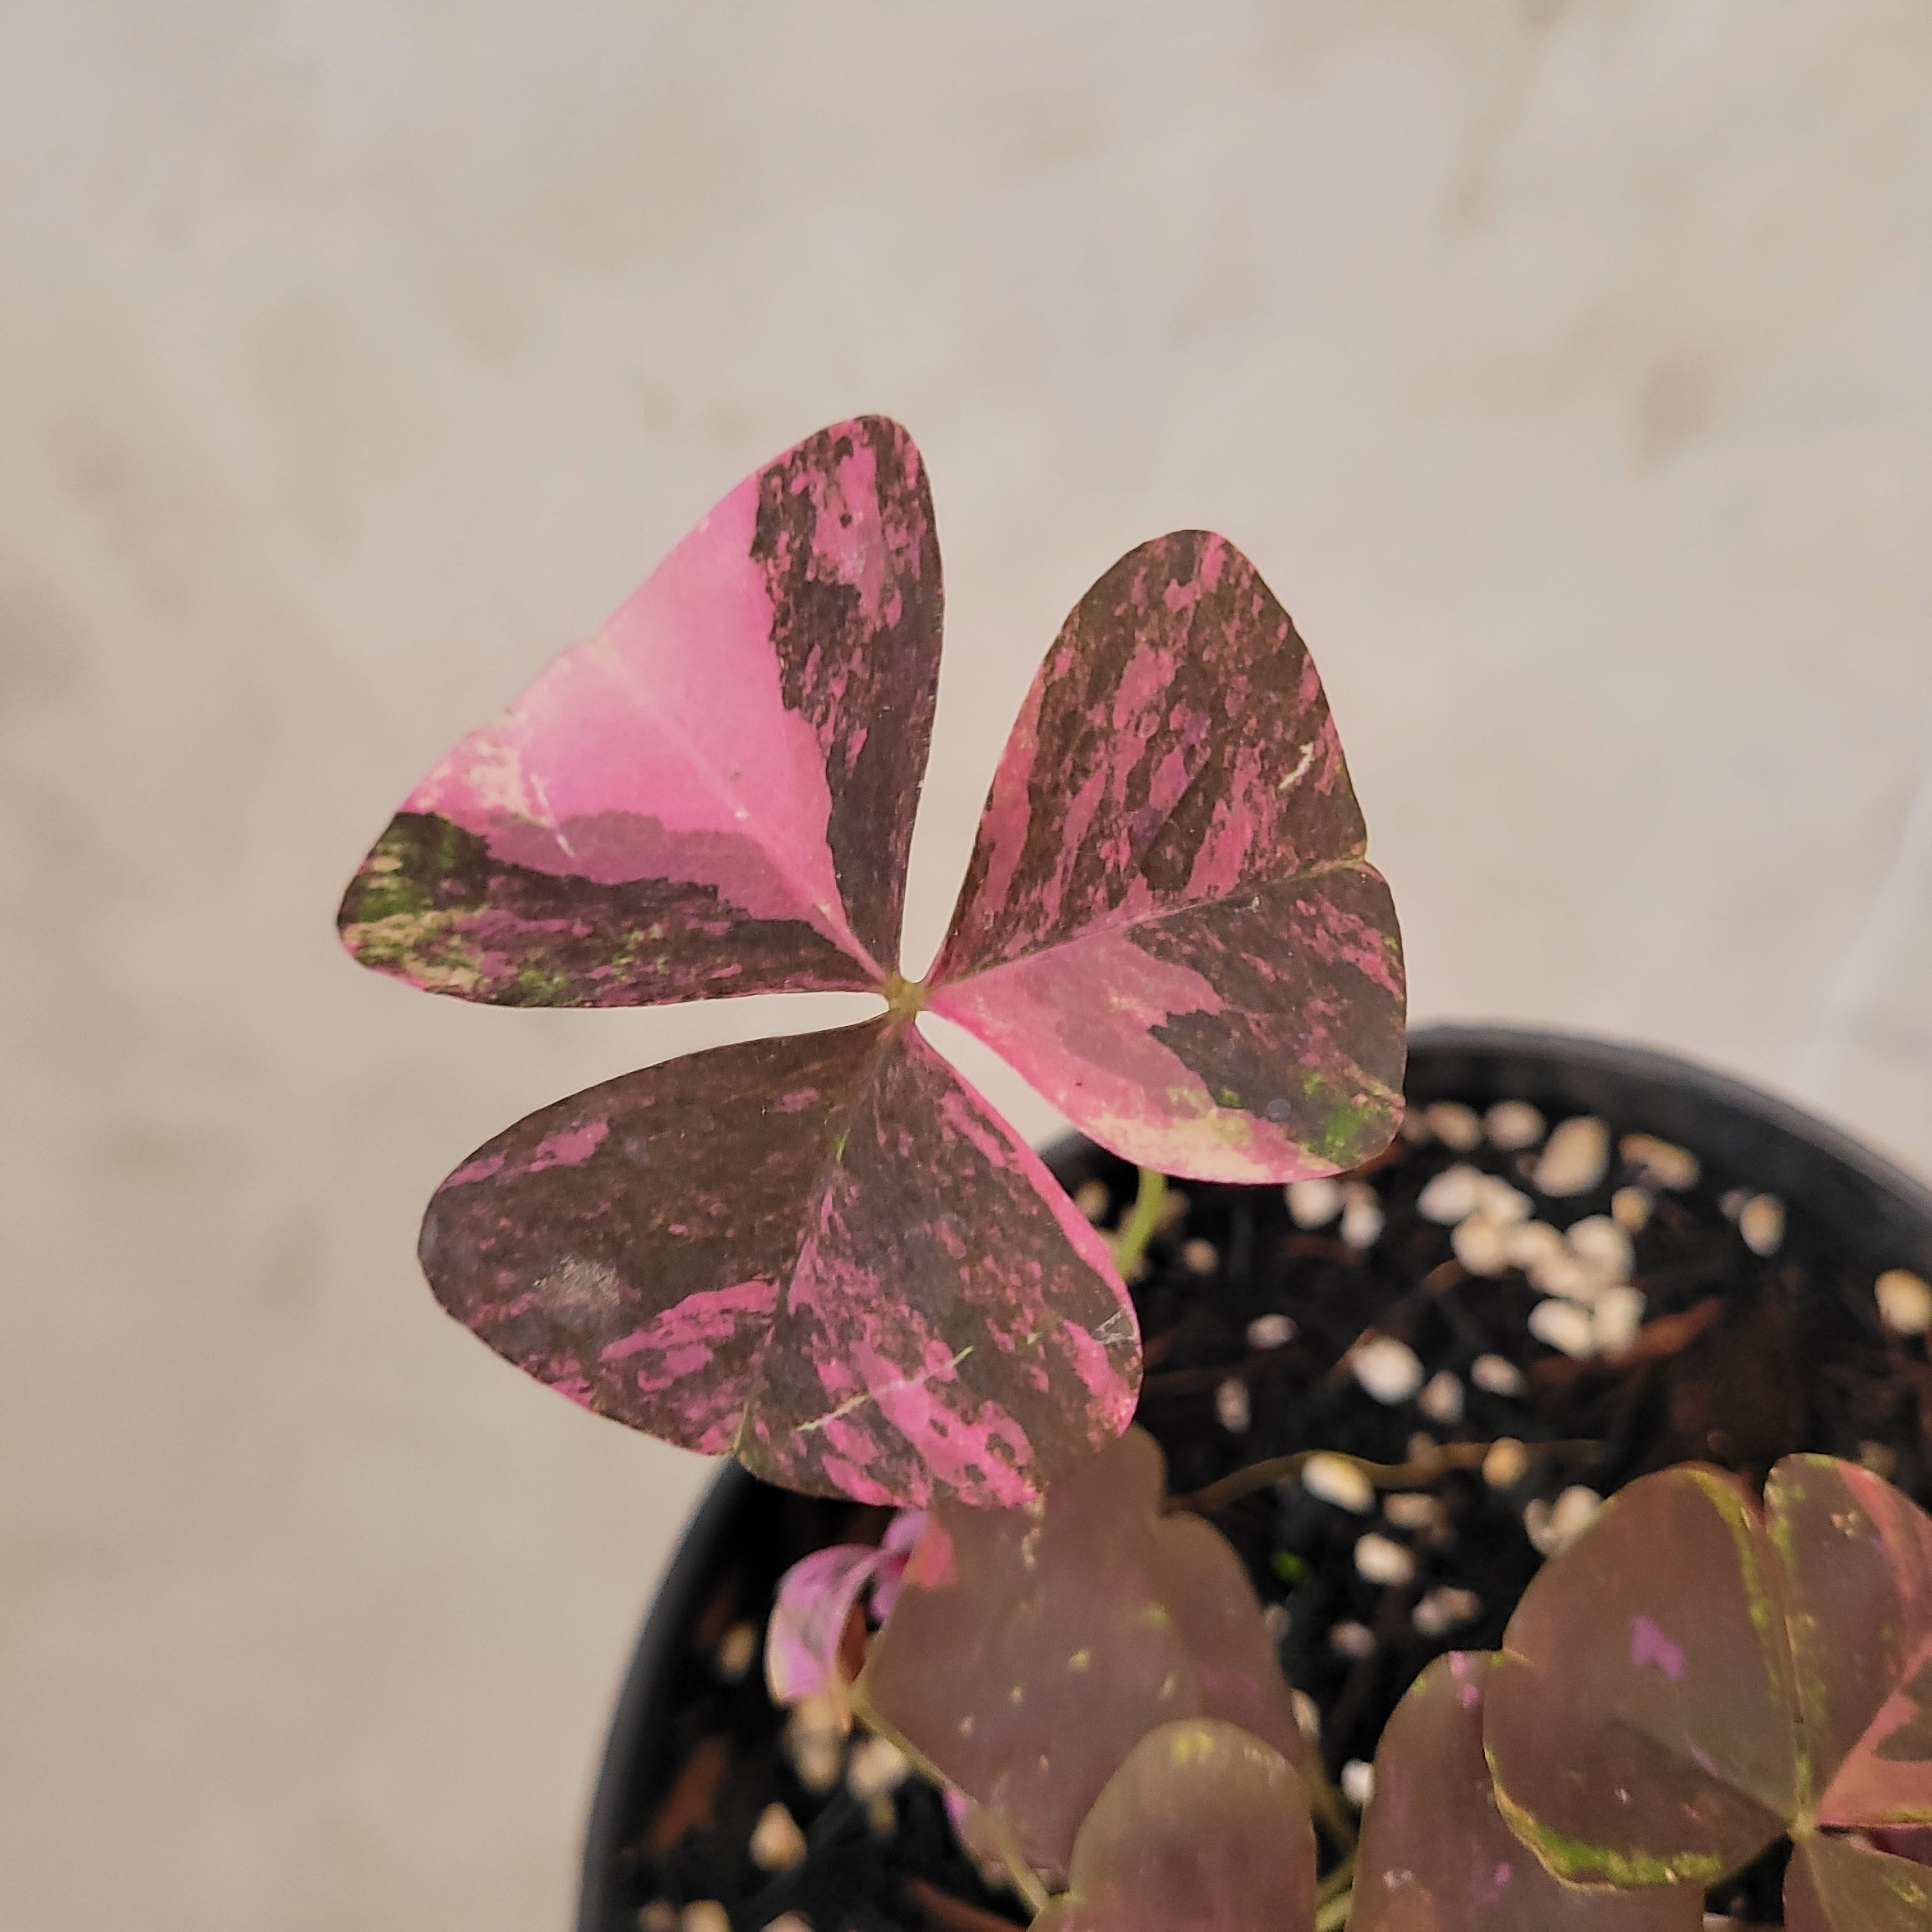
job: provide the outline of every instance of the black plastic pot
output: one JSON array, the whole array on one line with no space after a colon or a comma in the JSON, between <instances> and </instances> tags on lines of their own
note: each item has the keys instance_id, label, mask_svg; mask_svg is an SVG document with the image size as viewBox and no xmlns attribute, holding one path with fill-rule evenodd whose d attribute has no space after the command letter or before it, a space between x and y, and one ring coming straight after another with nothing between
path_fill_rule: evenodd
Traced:
<instances>
[{"instance_id":1,"label":"black plastic pot","mask_svg":"<svg viewBox=\"0 0 1932 1932\"><path fill-rule=\"evenodd\" d=\"M1675 1141L1783 1197L1832 1234L1847 1258L1872 1272L1900 1265L1932 1277L1932 1190L1825 1123L1735 1079L1666 1054L1580 1037L1508 1028L1451 1026L1430 1028L1412 1036L1406 1090L1413 1104L1452 1098L1480 1106L1499 1098L1524 1098L1550 1112L1591 1111ZM798 1504L731 1466L720 1474L686 1532L642 1630L619 1699L587 1828L578 1932L634 1932L621 1882L620 1858L664 1789L673 1769L662 1745L682 1675L701 1666L689 1635L725 1570L745 1550L766 1545L782 1512ZM1048 1154L1058 1166L1077 1159L1083 1143L1065 1142Z\"/></svg>"}]
</instances>

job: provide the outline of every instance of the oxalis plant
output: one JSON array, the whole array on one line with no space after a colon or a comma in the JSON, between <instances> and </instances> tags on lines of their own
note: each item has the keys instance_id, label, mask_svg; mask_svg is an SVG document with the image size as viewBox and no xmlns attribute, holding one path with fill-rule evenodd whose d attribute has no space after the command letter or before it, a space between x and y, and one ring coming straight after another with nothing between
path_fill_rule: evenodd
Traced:
<instances>
[{"instance_id":1,"label":"oxalis plant","mask_svg":"<svg viewBox=\"0 0 1932 1932\"><path fill-rule=\"evenodd\" d=\"M1932 1819L1932 1529L1909 1502L1861 1470L1808 1458L1780 1464L1762 1502L1727 1476L1687 1466L1634 1484L1531 1586L1496 1656L1450 1655L1425 1672L1388 1726L1361 1835L1324 1780L1241 1562L1214 1528L1166 1496L1160 1451L1130 1424L1140 1376L1138 1335L1122 1279L1160 1220L1162 1175L1276 1184L1342 1170L1378 1152L1399 1119L1403 1013L1400 944L1312 663L1254 568L1221 538L1184 532L1130 552L1077 605L1036 679L995 775L950 932L923 982L902 974L896 934L939 664L940 573L923 466L903 430L866 418L808 438L729 494L591 642L566 653L496 722L464 739L408 798L349 888L340 926L362 962L426 989L507 1005L639 1005L757 992L869 990L884 1010L866 1024L702 1052L613 1079L512 1126L458 1167L430 1204L420 1254L438 1299L501 1354L590 1408L802 1491L900 1508L877 1546L821 1550L787 1576L766 1633L773 1694L869 1724L946 1788L962 1838L1052 1931L1674 1932L1700 1924L1703 1886L1789 1834L1790 1926L1887 1932L1932 1924L1916 1826ZM1092 1138L1142 1167L1139 1201L1111 1243L1072 1207L1030 1149L923 1038L925 1011L950 1017L992 1046Z\"/></svg>"},{"instance_id":2,"label":"oxalis plant","mask_svg":"<svg viewBox=\"0 0 1932 1932\"><path fill-rule=\"evenodd\" d=\"M1160 1452L1137 1429L1027 1507L980 1512L948 1504L896 1518L879 1550L824 1551L788 1573L767 1634L767 1679L781 1702L818 1696L858 1712L956 1796L962 1839L1003 1868L1048 1932L1698 1932L1707 1888L1788 1838L1784 1922L1790 1932L1922 1932L1931 1925L1932 1519L1863 1468L1822 1456L1789 1456L1773 1469L1762 1499L1723 1471L1683 1464L1632 1483L1532 1581L1495 1653L1450 1653L1422 1672L1384 1731L1359 1845L1306 1746L1252 1589L1232 1547L1198 1516L1162 1512ZM1318 1888L1314 1818L1337 1852L1330 1880ZM884 1627L867 1641L859 1597L869 1582Z\"/></svg>"},{"instance_id":3,"label":"oxalis plant","mask_svg":"<svg viewBox=\"0 0 1932 1932\"><path fill-rule=\"evenodd\" d=\"M902 428L866 417L812 436L728 494L591 640L565 653L496 721L464 739L410 795L350 884L339 916L344 943L361 962L429 991L511 1006L626 1006L746 994L848 988L878 994L884 1010L866 1024L713 1049L622 1076L529 1116L476 1151L436 1190L421 1231L422 1265L442 1305L510 1361L593 1410L800 1491L885 1504L1020 1504L1119 1437L1132 1417L1142 1366L1136 1321L1114 1258L1016 1132L925 1040L920 1016L941 1014L988 1043L1094 1139L1156 1174L1274 1183L1336 1172L1380 1150L1397 1124L1404 1043L1400 944L1315 667L1283 609L1233 545L1198 531L1160 538L1124 556L1081 599L1040 668L995 773L950 928L923 982L899 970L905 871L934 706L940 639L940 571L924 466Z\"/></svg>"}]
</instances>

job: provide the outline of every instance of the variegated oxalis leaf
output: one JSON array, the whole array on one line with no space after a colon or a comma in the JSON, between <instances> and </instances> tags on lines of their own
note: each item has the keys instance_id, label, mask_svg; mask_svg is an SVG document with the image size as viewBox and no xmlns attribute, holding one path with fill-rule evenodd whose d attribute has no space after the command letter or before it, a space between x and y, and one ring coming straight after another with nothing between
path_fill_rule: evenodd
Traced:
<instances>
[{"instance_id":1,"label":"variegated oxalis leaf","mask_svg":"<svg viewBox=\"0 0 1932 1932\"><path fill-rule=\"evenodd\" d=\"M1910 1499L1872 1473L1848 1462L1812 1456L1784 1458L1767 1482L1766 1502L1772 1538L1786 1558L1785 1595L1816 1815L1823 1825L1846 1827L1932 1822L1932 1522Z\"/></svg>"},{"instance_id":2,"label":"variegated oxalis leaf","mask_svg":"<svg viewBox=\"0 0 1932 1932\"><path fill-rule=\"evenodd\" d=\"M938 554L925 470L910 438L896 424L871 417L820 431L746 480L720 502L592 640L563 654L497 721L464 739L410 795L350 886L339 916L345 944L362 962L434 992L518 1006L628 1006L782 989L870 988L896 968L907 856L930 731L939 660L941 595Z\"/></svg>"},{"instance_id":3,"label":"variegated oxalis leaf","mask_svg":"<svg viewBox=\"0 0 1932 1932\"><path fill-rule=\"evenodd\" d=\"M530 1117L482 1148L439 1188L424 1222L421 1258L439 1300L502 1355L592 1409L703 1453L733 1451L754 1472L796 1490L920 1504L944 1492L985 1506L1021 1501L1054 1468L1082 1462L1126 1426L1138 1378L1137 1329L1098 1236L1053 1185L1038 1159L908 1025L890 1018L853 1028L720 1048L609 1082ZM991 1248L974 1246L974 1228L998 1230Z\"/></svg>"},{"instance_id":4,"label":"variegated oxalis leaf","mask_svg":"<svg viewBox=\"0 0 1932 1932\"><path fill-rule=\"evenodd\" d=\"M1932 1926L1932 1869L1843 1838L1809 1833L1798 1839L1786 1875L1784 1897L1786 1932L1927 1932Z\"/></svg>"},{"instance_id":5,"label":"variegated oxalis leaf","mask_svg":"<svg viewBox=\"0 0 1932 1932\"><path fill-rule=\"evenodd\" d=\"M1556 1878L1517 1840L1498 1810L1483 1742L1484 1688L1496 1659L1490 1654L1452 1653L1433 1661L1412 1685L1385 1727L1376 1761L1374 1786L1357 1852L1350 1932L1697 1932L1703 1922L1703 1888L1693 1883L1620 1892L1570 1886Z\"/></svg>"},{"instance_id":6,"label":"variegated oxalis leaf","mask_svg":"<svg viewBox=\"0 0 1932 1932\"><path fill-rule=\"evenodd\" d=\"M439 1295L504 1354L602 1411L692 1446L731 1447L753 1468L802 1486L904 1502L953 1486L983 1502L1018 1500L1128 1413L1138 1365L1125 1290L1048 1178L918 1042L916 1016L928 1004L978 1033L1103 1144L1175 1173L1228 1180L1284 1180L1342 1167L1378 1149L1394 1126L1403 1046L1400 948L1312 663L1252 566L1218 537L1184 533L1133 552L1082 601L1042 670L997 776L952 932L929 986L908 986L897 967L906 860L933 714L940 615L940 568L923 466L903 429L866 417L813 436L731 491L593 640L566 653L496 722L463 740L411 794L352 883L340 914L344 942L362 962L432 991L512 1005L628 1006L774 990L870 989L886 999L893 1026L799 1106L754 1090L765 1062L694 1056L548 1111L544 1134L590 1133L625 1112L625 1178L603 1156L592 1230L574 1230L586 1183L571 1160L538 1159L482 1190L472 1161L440 1192L422 1250ZM976 1131L879 1114L878 1146L846 1158L847 1113L940 1095ZM860 1283L851 1310L835 1314L824 1271L836 1266ZM1001 1190L982 1186L983 1142L1004 1148ZM895 1178L898 1162L957 1160L958 1172ZM620 1373L618 1345L646 1358Z\"/></svg>"},{"instance_id":7,"label":"variegated oxalis leaf","mask_svg":"<svg viewBox=\"0 0 1932 1932\"><path fill-rule=\"evenodd\" d=\"M1932 1916L1905 1917L1914 1868L1838 1834L1932 1821L1932 1522L1907 1498L1868 1472L1824 1456L1792 1456L1772 1470L1762 1510L1737 1480L1701 1466L1682 1466L1639 1480L1612 1501L1595 1525L1535 1578L1513 1616L1487 1695L1484 1736L1501 1808L1514 1828L1560 1875L1624 1886L1717 1880L1788 1831L1798 1845L1787 1882L1791 1922L1835 1929L1932 1924ZM1882 1893L1892 1918L1859 1916Z\"/></svg>"},{"instance_id":8,"label":"variegated oxalis leaf","mask_svg":"<svg viewBox=\"0 0 1932 1932\"><path fill-rule=\"evenodd\" d=\"M789 1706L810 1696L828 1696L836 1708L844 1708L847 1684L862 1660L862 1597L869 1596L874 1619L884 1621L897 1598L907 1560L930 1520L926 1511L908 1510L895 1514L878 1546L841 1544L812 1552L791 1566L781 1580L766 1630L766 1683L774 1702ZM860 1648L848 1666L845 1660L855 1629Z\"/></svg>"},{"instance_id":9,"label":"variegated oxalis leaf","mask_svg":"<svg viewBox=\"0 0 1932 1932\"><path fill-rule=\"evenodd\" d=\"M1314 1921L1316 1850L1306 1794L1295 1766L1259 1739L1228 1722L1198 1718L1166 1723L1143 1736L1106 1783L1074 1840L1068 1889L1034 1920L1034 1932L1308 1932Z\"/></svg>"},{"instance_id":10,"label":"variegated oxalis leaf","mask_svg":"<svg viewBox=\"0 0 1932 1932\"><path fill-rule=\"evenodd\" d=\"M1777 1592L1776 1555L1744 1486L1722 1472L1687 1464L1639 1480L1612 1498L1593 1527L1534 1577L1506 1628L1502 1662L1487 1689L1485 1736L1504 1812L1561 1875L1600 1883L1714 1882L1782 1833L1799 1799L1792 1747L1791 1669Z\"/></svg>"},{"instance_id":11,"label":"variegated oxalis leaf","mask_svg":"<svg viewBox=\"0 0 1932 1932\"><path fill-rule=\"evenodd\" d=\"M1156 1725L1184 1717L1228 1719L1298 1764L1305 1748L1260 1608L1238 1556L1210 1525L1186 1512L1163 1516L1164 1462L1152 1438L1138 1429L1050 1485L1042 1499L1014 1510L975 1511L943 1502L909 1562L893 1613L873 1643L854 1695L862 1717L902 1739L940 1774L1008 1824L1023 1857L1043 1874L1064 1872L1081 1821L1137 1741Z\"/></svg>"},{"instance_id":12,"label":"variegated oxalis leaf","mask_svg":"<svg viewBox=\"0 0 1932 1932\"><path fill-rule=\"evenodd\" d=\"M1252 564L1224 538L1188 531L1143 544L1108 570L1072 612L1034 684L994 780L952 928L934 970L932 1006L992 1046L1079 1126L1117 1154L1171 1174L1222 1180L1277 1182L1344 1168L1381 1149L1397 1122L1405 1047L1402 959L1388 887L1365 859L1366 834L1318 675L1301 639Z\"/></svg>"}]
</instances>

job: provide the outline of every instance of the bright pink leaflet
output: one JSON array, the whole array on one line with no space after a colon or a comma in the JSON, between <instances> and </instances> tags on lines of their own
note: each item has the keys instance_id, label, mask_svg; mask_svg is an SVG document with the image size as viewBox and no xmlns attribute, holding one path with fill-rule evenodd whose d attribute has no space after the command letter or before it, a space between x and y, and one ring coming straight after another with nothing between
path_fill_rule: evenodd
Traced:
<instances>
[{"instance_id":1,"label":"bright pink leaflet","mask_svg":"<svg viewBox=\"0 0 1932 1932\"><path fill-rule=\"evenodd\" d=\"M921 1040L915 1018L928 1004L988 1040L1093 1137L1131 1159L1199 1178L1276 1182L1347 1167L1382 1147L1399 1117L1403 1002L1400 944L1314 668L1287 616L1240 553L1210 534L1179 532L1131 553L1081 602L1040 671L994 781L954 925L929 982L908 986L898 970L906 863L939 668L940 573L924 466L902 428L867 417L812 436L731 491L592 640L564 654L499 720L463 740L410 796L351 884L340 914L344 943L362 962L428 989L506 1005L636 1005L754 992L852 988L880 992L888 1011L868 1026L692 1055L617 1079L535 1114L480 1150L440 1189L424 1226L422 1261L443 1304L510 1360L599 1412L802 1489L911 1504L949 1490L978 1504L1016 1504L1125 1427L1138 1379L1137 1330L1106 1248L1004 1121Z\"/></svg>"},{"instance_id":2,"label":"bright pink leaflet","mask_svg":"<svg viewBox=\"0 0 1932 1932\"><path fill-rule=\"evenodd\" d=\"M791 1566L781 1580L766 1632L766 1684L774 1702L789 1706L812 1696L830 1696L843 1706L847 1683L840 1667L840 1654L848 1622L868 1590L874 1619L883 1622L898 1595L908 1558L930 1520L924 1510L901 1511L888 1526L879 1546L840 1544L812 1552Z\"/></svg>"}]
</instances>

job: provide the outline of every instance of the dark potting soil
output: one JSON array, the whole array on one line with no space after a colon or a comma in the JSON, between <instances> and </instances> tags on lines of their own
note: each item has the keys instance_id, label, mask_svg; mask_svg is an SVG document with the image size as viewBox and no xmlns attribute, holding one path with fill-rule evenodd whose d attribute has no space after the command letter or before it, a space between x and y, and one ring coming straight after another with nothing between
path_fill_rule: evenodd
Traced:
<instances>
[{"instance_id":1,"label":"dark potting soil","mask_svg":"<svg viewBox=\"0 0 1932 1932\"><path fill-rule=\"evenodd\" d=\"M1752 1178L1705 1166L1694 1184L1672 1191L1616 1150L1644 1121L1612 1120L1608 1168L1587 1190L1551 1199L1532 1186L1538 1149L1451 1148L1419 1126L1354 1178L1352 1208L1322 1226L1298 1227L1282 1190L1190 1185L1176 1191L1132 1288L1147 1358L1139 1417L1167 1452L1171 1493L1200 1504L1242 1555L1277 1633L1284 1672L1320 1712L1320 1756L1332 1781L1356 1784L1402 1691L1437 1654L1494 1647L1553 1533L1634 1477L1684 1459L1711 1461L1760 1483L1779 1455L1806 1449L1862 1461L1932 1505L1932 1373L1923 1336L1895 1334L1880 1320L1870 1273L1852 1267L1795 1208L1771 1252L1755 1252L1738 1225ZM817 1932L993 1932L1025 1916L1011 1894L989 1887L951 1835L939 1794L914 1776L868 1801L822 1766L811 1789L762 1682L763 1626L778 1577L796 1558L833 1540L876 1540L885 1513L758 1492L734 1564L703 1610L677 1684L667 1759L675 1768L625 1858L624 1887L644 1931L758 1932L791 1912ZM1631 1236L1642 1325L1619 1353L1576 1359L1534 1339L1531 1314L1546 1298L1520 1270L1473 1276L1452 1253L1451 1227L1424 1218L1418 1198L1432 1178L1460 1162L1510 1182L1555 1228L1608 1214L1618 1190L1640 1189L1648 1218ZM1317 1450L1412 1468L1360 1514L1320 1498L1292 1473L1237 1493L1243 1470ZM1063 1170L1075 1196L1112 1227L1132 1204L1133 1170L1094 1149ZM1711 1894L1712 1908L1760 1925L1779 1923L1784 1846ZM754 1828L778 1804L804 1833L803 1858L753 1857ZM1406 1359L1376 1337L1412 1350L1427 1393L1402 1394ZM1760 1207L1744 1224L1760 1248L1778 1210ZM1372 1531L1382 1559L1364 1575L1356 1544ZM1484 1472L1481 1444L1521 1443Z\"/></svg>"}]
</instances>

